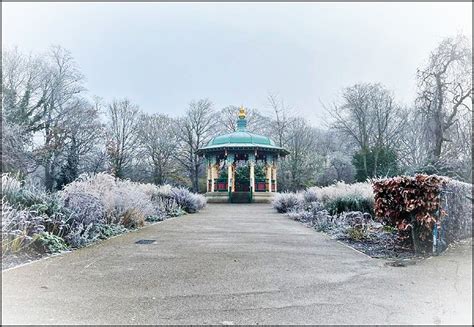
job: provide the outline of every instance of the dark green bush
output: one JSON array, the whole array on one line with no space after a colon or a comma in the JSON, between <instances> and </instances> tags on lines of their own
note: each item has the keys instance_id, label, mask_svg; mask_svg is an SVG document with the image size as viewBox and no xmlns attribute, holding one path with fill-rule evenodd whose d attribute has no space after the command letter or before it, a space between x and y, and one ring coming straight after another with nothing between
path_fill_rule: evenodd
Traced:
<instances>
[{"instance_id":1,"label":"dark green bush","mask_svg":"<svg viewBox=\"0 0 474 327\"><path fill-rule=\"evenodd\" d=\"M370 199L362 197L355 196L348 196L344 197L339 197L328 201L325 205L326 210L332 215L343 213L343 212L358 211L365 213L369 213L373 216L373 203Z\"/></svg>"},{"instance_id":2,"label":"dark green bush","mask_svg":"<svg viewBox=\"0 0 474 327\"><path fill-rule=\"evenodd\" d=\"M104 239L121 234L126 232L127 230L128 229L123 226L118 224L97 224L96 227L100 234L99 238Z\"/></svg>"},{"instance_id":3,"label":"dark green bush","mask_svg":"<svg viewBox=\"0 0 474 327\"><path fill-rule=\"evenodd\" d=\"M38 252L43 253L55 253L63 251L68 249L68 247L64 240L60 237L55 235L48 232L41 232L43 233L36 234L33 238L33 246Z\"/></svg>"}]
</instances>

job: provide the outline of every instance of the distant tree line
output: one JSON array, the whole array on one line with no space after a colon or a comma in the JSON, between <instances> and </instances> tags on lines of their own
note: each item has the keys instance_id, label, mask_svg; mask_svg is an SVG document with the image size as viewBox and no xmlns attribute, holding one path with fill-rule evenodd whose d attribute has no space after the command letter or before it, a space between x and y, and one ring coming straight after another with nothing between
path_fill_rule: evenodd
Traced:
<instances>
[{"instance_id":1,"label":"distant tree line","mask_svg":"<svg viewBox=\"0 0 474 327\"><path fill-rule=\"evenodd\" d=\"M215 134L236 131L237 106L232 105L219 109L207 98L191 101L182 117L173 118L161 113L150 114L142 112L137 104L126 98L116 99L106 102L102 98L90 96L84 86L84 78L70 52L60 47L51 47L45 54L26 55L15 48L2 51L2 170L19 174L51 191L60 189L83 173L108 171L117 177L158 184L167 183L186 186L195 191L205 191L205 172L203 159L196 154L197 149L206 144ZM307 119L293 114L293 109L285 104L281 95L269 94L266 108L248 108L248 130L269 136L279 145L289 150L290 154L279 163L279 190L297 190L313 185L326 185L340 180L348 182L361 181L371 178L421 172L442 174L466 181L472 180L472 50L467 37L457 36L442 41L430 55L426 64L417 71L417 96L411 105L401 105L391 90L378 83L360 83L344 88L340 99L325 107L329 120L328 128L323 129L312 126Z\"/></svg>"}]
</instances>

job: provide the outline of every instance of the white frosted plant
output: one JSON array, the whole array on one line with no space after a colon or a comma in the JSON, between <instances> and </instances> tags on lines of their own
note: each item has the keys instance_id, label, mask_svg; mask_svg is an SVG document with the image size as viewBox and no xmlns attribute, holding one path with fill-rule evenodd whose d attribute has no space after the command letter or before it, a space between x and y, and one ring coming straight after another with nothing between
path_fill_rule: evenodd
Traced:
<instances>
[{"instance_id":1,"label":"white frosted plant","mask_svg":"<svg viewBox=\"0 0 474 327\"><path fill-rule=\"evenodd\" d=\"M116 216L121 217L128 211L133 210L140 215L144 217L150 216L155 214L155 210L151 199L152 195L145 192L143 187L139 183L131 182L127 180L118 180L115 192L115 204Z\"/></svg>"},{"instance_id":2,"label":"white frosted plant","mask_svg":"<svg viewBox=\"0 0 474 327\"><path fill-rule=\"evenodd\" d=\"M189 213L194 213L201 209L201 205L205 205L204 200L200 198L200 195L195 194L191 192L187 189L182 187L175 187L171 189L171 196L183 210Z\"/></svg>"},{"instance_id":3,"label":"white frosted plant","mask_svg":"<svg viewBox=\"0 0 474 327\"><path fill-rule=\"evenodd\" d=\"M71 191L70 190L61 192L61 198L65 208L68 208L71 212L73 216L74 221L78 223L82 223L87 225L91 223L95 224L100 223L106 223L106 210L103 203L100 198L95 195L80 191Z\"/></svg>"},{"instance_id":4,"label":"white frosted plant","mask_svg":"<svg viewBox=\"0 0 474 327\"><path fill-rule=\"evenodd\" d=\"M45 231L45 221L44 217L38 215L36 211L24 209L17 209L13 207L5 200L2 203L2 222L1 226L2 232L2 254L17 252L27 247L31 244L34 235Z\"/></svg>"},{"instance_id":5,"label":"white frosted plant","mask_svg":"<svg viewBox=\"0 0 474 327\"><path fill-rule=\"evenodd\" d=\"M303 197L301 193L290 193L285 192L283 193L277 193L274 198L272 202L272 206L280 213L284 213L292 211L299 211L303 203Z\"/></svg>"},{"instance_id":6,"label":"white frosted plant","mask_svg":"<svg viewBox=\"0 0 474 327\"><path fill-rule=\"evenodd\" d=\"M6 195L7 194L14 194L19 192L21 188L21 183L17 178L13 176L9 173L2 173L2 197Z\"/></svg>"},{"instance_id":7,"label":"white frosted plant","mask_svg":"<svg viewBox=\"0 0 474 327\"><path fill-rule=\"evenodd\" d=\"M306 204L310 204L310 203L318 201L318 194L316 188L309 188L303 192L303 199L305 203Z\"/></svg>"},{"instance_id":8,"label":"white frosted plant","mask_svg":"<svg viewBox=\"0 0 474 327\"><path fill-rule=\"evenodd\" d=\"M116 180L112 175L104 173L96 174L83 174L75 181L65 186L62 192L63 199L67 199L69 194L82 193L87 194L101 201L107 223L119 223L124 214L132 209L141 215L153 213L153 207L151 203L150 197L145 194L136 183L125 181Z\"/></svg>"},{"instance_id":9,"label":"white frosted plant","mask_svg":"<svg viewBox=\"0 0 474 327\"><path fill-rule=\"evenodd\" d=\"M199 210L205 207L207 203L207 201L206 197L201 194L195 194L195 196L197 200L198 206L198 210Z\"/></svg>"},{"instance_id":10,"label":"white frosted plant","mask_svg":"<svg viewBox=\"0 0 474 327\"><path fill-rule=\"evenodd\" d=\"M165 185L159 185L161 186L157 187L156 194L157 196L164 197L171 197L172 193L171 192L173 187L172 186L168 184L163 184Z\"/></svg>"},{"instance_id":11,"label":"white frosted plant","mask_svg":"<svg viewBox=\"0 0 474 327\"><path fill-rule=\"evenodd\" d=\"M343 182L338 182L332 185L324 187L312 187L305 191L306 197L313 197L317 200L325 204L331 201L341 198L360 198L367 199L373 202L374 200L374 195L372 185L369 181L367 182L358 182L360 183L347 184Z\"/></svg>"}]
</instances>

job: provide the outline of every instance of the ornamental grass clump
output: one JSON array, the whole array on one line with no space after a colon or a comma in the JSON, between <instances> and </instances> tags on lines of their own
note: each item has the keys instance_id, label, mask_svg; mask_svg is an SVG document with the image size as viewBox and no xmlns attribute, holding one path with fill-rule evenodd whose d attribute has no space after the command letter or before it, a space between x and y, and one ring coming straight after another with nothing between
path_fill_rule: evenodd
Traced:
<instances>
[{"instance_id":1,"label":"ornamental grass clump","mask_svg":"<svg viewBox=\"0 0 474 327\"><path fill-rule=\"evenodd\" d=\"M317 192L315 188L310 188L304 191L303 192L303 200L305 204L310 204L314 202L318 202L319 200Z\"/></svg>"},{"instance_id":2,"label":"ornamental grass clump","mask_svg":"<svg viewBox=\"0 0 474 327\"><path fill-rule=\"evenodd\" d=\"M32 242L34 234L45 232L44 217L36 215L36 212L23 209L16 209L9 204L5 199L2 204L2 255L6 254L19 252L20 250L28 248Z\"/></svg>"},{"instance_id":3,"label":"ornamental grass clump","mask_svg":"<svg viewBox=\"0 0 474 327\"><path fill-rule=\"evenodd\" d=\"M303 200L301 194L283 192L285 193L277 193L274 198L272 202L272 206L280 213L286 213L292 211L297 211L301 208L303 204Z\"/></svg>"},{"instance_id":4,"label":"ornamental grass clump","mask_svg":"<svg viewBox=\"0 0 474 327\"><path fill-rule=\"evenodd\" d=\"M370 182L361 183L347 184L343 182L339 182L325 187L312 187L305 191L304 194L305 202L307 203L315 201L321 202L326 209L332 214L338 214L349 211L357 211L373 213L374 200L374 196L371 184Z\"/></svg>"},{"instance_id":5,"label":"ornamental grass clump","mask_svg":"<svg viewBox=\"0 0 474 327\"><path fill-rule=\"evenodd\" d=\"M203 208L206 204L206 200L205 200L204 196L190 192L188 189L181 187L175 187L170 190L170 195L183 210L188 213L194 213L198 211Z\"/></svg>"}]
</instances>

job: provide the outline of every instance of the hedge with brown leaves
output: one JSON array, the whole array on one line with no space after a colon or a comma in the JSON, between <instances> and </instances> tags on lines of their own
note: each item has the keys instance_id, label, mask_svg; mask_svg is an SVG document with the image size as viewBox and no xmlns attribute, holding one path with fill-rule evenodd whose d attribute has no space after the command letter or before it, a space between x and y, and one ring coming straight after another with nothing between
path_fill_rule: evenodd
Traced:
<instances>
[{"instance_id":1,"label":"hedge with brown leaves","mask_svg":"<svg viewBox=\"0 0 474 327\"><path fill-rule=\"evenodd\" d=\"M439 224L445 213L440 204L440 193L444 186L448 182L446 178L434 175L415 175L414 177L408 176L400 176L392 178L379 180L373 182L373 188L375 195L375 215L384 220L387 224L395 227L399 230L399 234L402 239L411 240L416 243L418 241L412 237L418 238L422 241L431 241L429 237L435 224Z\"/></svg>"}]
</instances>

